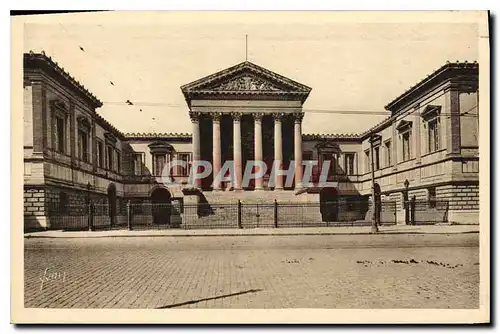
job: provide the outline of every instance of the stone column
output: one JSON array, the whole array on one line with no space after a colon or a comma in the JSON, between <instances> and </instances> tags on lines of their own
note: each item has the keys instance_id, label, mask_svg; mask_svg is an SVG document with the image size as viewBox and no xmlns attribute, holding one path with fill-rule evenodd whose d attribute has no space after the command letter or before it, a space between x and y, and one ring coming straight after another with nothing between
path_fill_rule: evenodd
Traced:
<instances>
[{"instance_id":1,"label":"stone column","mask_svg":"<svg viewBox=\"0 0 500 334\"><path fill-rule=\"evenodd\" d=\"M302 135L301 124L304 114L302 113L298 113L294 115L294 149L295 171L295 189L298 189L302 188L302 168L303 170L302 163Z\"/></svg>"},{"instance_id":2,"label":"stone column","mask_svg":"<svg viewBox=\"0 0 500 334\"><path fill-rule=\"evenodd\" d=\"M282 148L282 124L281 120L283 116L282 112L273 114L274 122L274 158L273 167L278 166L281 170L283 161ZM275 190L283 190L283 176L275 171Z\"/></svg>"},{"instance_id":3,"label":"stone column","mask_svg":"<svg viewBox=\"0 0 500 334\"><path fill-rule=\"evenodd\" d=\"M214 181L213 186L213 190L221 190L220 182L215 179L220 171L221 167L221 140L220 125L221 113L215 113L212 115L213 129L213 179Z\"/></svg>"},{"instance_id":4,"label":"stone column","mask_svg":"<svg viewBox=\"0 0 500 334\"><path fill-rule=\"evenodd\" d=\"M254 159L260 163L263 159L262 133L262 125L263 113L253 113L254 121L254 135L255 133L254 147L255 155ZM263 190L263 178L258 176L255 180L255 190Z\"/></svg>"},{"instance_id":5,"label":"stone column","mask_svg":"<svg viewBox=\"0 0 500 334\"><path fill-rule=\"evenodd\" d=\"M459 91L455 89L447 91L449 92L444 96L446 97L445 101L443 113L451 116L443 118L445 119L444 125L442 122L441 127L446 127L446 144L447 154L461 154L461 149L460 108Z\"/></svg>"},{"instance_id":6,"label":"stone column","mask_svg":"<svg viewBox=\"0 0 500 334\"><path fill-rule=\"evenodd\" d=\"M199 119L200 113L196 112L190 112L190 116L192 124L192 162L193 164L198 161L199 161L201 157L200 138L200 134ZM197 179L199 180L195 180L193 186L197 188L201 188L201 180Z\"/></svg>"},{"instance_id":7,"label":"stone column","mask_svg":"<svg viewBox=\"0 0 500 334\"><path fill-rule=\"evenodd\" d=\"M241 138L241 113L232 113L231 115L233 119L233 152L234 174L235 172L234 179L234 187L233 185L234 190L241 190L242 170L242 161Z\"/></svg>"}]
</instances>

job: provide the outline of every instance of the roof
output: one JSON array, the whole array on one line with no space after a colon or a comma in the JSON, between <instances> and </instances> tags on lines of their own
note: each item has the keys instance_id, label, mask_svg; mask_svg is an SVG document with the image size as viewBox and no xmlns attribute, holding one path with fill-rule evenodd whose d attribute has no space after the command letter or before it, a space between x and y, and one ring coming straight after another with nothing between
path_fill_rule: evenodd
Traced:
<instances>
[{"instance_id":1,"label":"roof","mask_svg":"<svg viewBox=\"0 0 500 334\"><path fill-rule=\"evenodd\" d=\"M354 140L360 140L360 137L361 138L359 134L303 134L302 136L303 140L312 140L333 139Z\"/></svg>"},{"instance_id":2,"label":"roof","mask_svg":"<svg viewBox=\"0 0 500 334\"><path fill-rule=\"evenodd\" d=\"M50 56L46 56L44 52L38 53L31 52L27 53L24 53L23 60L25 70L29 68L36 69L42 69L57 80L73 89L83 98L90 103L93 108L98 108L104 104L82 84L74 78L53 60Z\"/></svg>"},{"instance_id":3,"label":"roof","mask_svg":"<svg viewBox=\"0 0 500 334\"><path fill-rule=\"evenodd\" d=\"M191 139L191 134L187 133L124 133L125 139L158 139L162 140L175 139ZM336 139L356 140L360 140L360 135L356 134L303 134L303 139L306 140Z\"/></svg>"},{"instance_id":4,"label":"roof","mask_svg":"<svg viewBox=\"0 0 500 334\"><path fill-rule=\"evenodd\" d=\"M133 139L142 140L147 139L170 140L177 140L181 139L182 140L191 139L191 134L187 133L125 133L124 135L125 139L130 140L135 140Z\"/></svg>"},{"instance_id":5,"label":"roof","mask_svg":"<svg viewBox=\"0 0 500 334\"><path fill-rule=\"evenodd\" d=\"M364 139L368 137L374 132L376 132L382 129L386 126L391 124L394 118L393 116L389 116L380 122L370 128L361 134L359 138Z\"/></svg>"},{"instance_id":6,"label":"roof","mask_svg":"<svg viewBox=\"0 0 500 334\"><path fill-rule=\"evenodd\" d=\"M193 96L204 95L255 95L282 96L286 95L293 96L297 96L303 103L312 89L307 86L281 75L248 61L246 61L236 65L207 76L182 86L181 89L188 103ZM260 78L259 87L246 85L243 81L243 85L227 85L231 80L236 81L244 75L250 75L253 79Z\"/></svg>"},{"instance_id":7,"label":"roof","mask_svg":"<svg viewBox=\"0 0 500 334\"><path fill-rule=\"evenodd\" d=\"M99 114L95 113L96 118L96 122L104 128L105 130L113 133L121 140L125 139L125 135L105 119L101 116Z\"/></svg>"},{"instance_id":8,"label":"roof","mask_svg":"<svg viewBox=\"0 0 500 334\"><path fill-rule=\"evenodd\" d=\"M435 71L424 78L395 99L385 106L385 109L392 111L393 113L398 111L408 103L409 103L424 91L451 79L467 80L467 78L476 77L477 82L478 69L479 65L475 60L473 63L456 61L458 62L452 63L448 62Z\"/></svg>"}]
</instances>

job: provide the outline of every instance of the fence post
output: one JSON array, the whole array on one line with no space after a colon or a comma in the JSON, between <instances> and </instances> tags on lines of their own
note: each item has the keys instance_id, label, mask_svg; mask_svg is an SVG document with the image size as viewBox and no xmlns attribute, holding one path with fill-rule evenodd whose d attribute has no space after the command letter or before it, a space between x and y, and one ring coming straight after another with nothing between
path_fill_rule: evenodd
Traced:
<instances>
[{"instance_id":1,"label":"fence post","mask_svg":"<svg viewBox=\"0 0 500 334\"><path fill-rule=\"evenodd\" d=\"M398 224L397 217L397 202L395 201L393 202L394 206L394 222L396 226Z\"/></svg>"},{"instance_id":2,"label":"fence post","mask_svg":"<svg viewBox=\"0 0 500 334\"><path fill-rule=\"evenodd\" d=\"M241 206L241 202L242 201L238 200L237 209L237 220L238 228L242 229L242 221Z\"/></svg>"},{"instance_id":3,"label":"fence post","mask_svg":"<svg viewBox=\"0 0 500 334\"><path fill-rule=\"evenodd\" d=\"M416 208L416 198L417 197L413 196L410 203L410 210L411 214L410 219L410 224L412 225L416 225L416 216L415 212Z\"/></svg>"},{"instance_id":4,"label":"fence post","mask_svg":"<svg viewBox=\"0 0 500 334\"><path fill-rule=\"evenodd\" d=\"M278 228L278 203L276 199L274 201L274 216L273 214L274 220L274 227L277 228Z\"/></svg>"},{"instance_id":5,"label":"fence post","mask_svg":"<svg viewBox=\"0 0 500 334\"><path fill-rule=\"evenodd\" d=\"M132 201L128 200L127 205L127 220L128 230L132 230L132 217L131 202Z\"/></svg>"},{"instance_id":6,"label":"fence post","mask_svg":"<svg viewBox=\"0 0 500 334\"><path fill-rule=\"evenodd\" d=\"M93 204L91 200L89 200L88 207L88 230L90 231L94 231L94 209Z\"/></svg>"}]
</instances>

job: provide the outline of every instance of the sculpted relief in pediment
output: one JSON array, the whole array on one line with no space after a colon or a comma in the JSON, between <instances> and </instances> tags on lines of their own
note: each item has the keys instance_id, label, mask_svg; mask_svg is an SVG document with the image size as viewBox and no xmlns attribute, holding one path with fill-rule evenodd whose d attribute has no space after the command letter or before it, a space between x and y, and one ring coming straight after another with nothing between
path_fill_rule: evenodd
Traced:
<instances>
[{"instance_id":1,"label":"sculpted relief in pediment","mask_svg":"<svg viewBox=\"0 0 500 334\"><path fill-rule=\"evenodd\" d=\"M230 80L212 88L213 90L222 91L276 91L281 90L267 81L262 80L251 76L243 76L241 77Z\"/></svg>"}]
</instances>

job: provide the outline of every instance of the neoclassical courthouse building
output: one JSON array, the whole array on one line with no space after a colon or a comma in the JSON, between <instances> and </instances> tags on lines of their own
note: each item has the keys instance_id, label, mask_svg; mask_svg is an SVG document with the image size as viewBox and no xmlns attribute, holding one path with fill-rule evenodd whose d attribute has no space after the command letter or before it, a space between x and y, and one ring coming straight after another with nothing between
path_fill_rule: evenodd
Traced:
<instances>
[{"instance_id":1,"label":"neoclassical courthouse building","mask_svg":"<svg viewBox=\"0 0 500 334\"><path fill-rule=\"evenodd\" d=\"M386 105L391 116L361 134L337 134L319 135L302 133L303 107L311 88L249 62L244 62L185 85L181 89L186 101L186 115L192 121L192 133L122 133L96 112L103 103L49 57L42 53L26 53L24 57L24 214L25 228L50 227L51 203L72 206L84 205L89 198L109 205L112 211L123 206L128 199L138 204L142 201L233 203L239 199L243 202L271 202L275 200L294 202L320 202L323 195L352 211L360 210L356 203L368 201L372 190L370 140L378 136L373 148L374 174L377 192L383 199L397 203L399 224L403 218L403 201L409 196L431 204L438 200L447 201L447 220L456 223L478 223L479 204L478 95L478 63L447 63ZM292 182L285 183L281 176L270 182L270 171L242 187L242 175L248 160L263 160L270 168L274 160L281 160L285 169L294 160L297 174ZM178 188L165 186L158 179L166 163L175 160L185 161L188 165L199 159L212 162L214 173L200 182L188 184L189 168L178 166L170 171L171 179L186 186ZM212 182L226 160L234 160L235 183ZM318 182L321 167L326 159L332 162L328 171L328 181L336 182L336 186L325 191ZM302 160L319 161L312 171L312 184L302 183Z\"/></svg>"}]
</instances>

